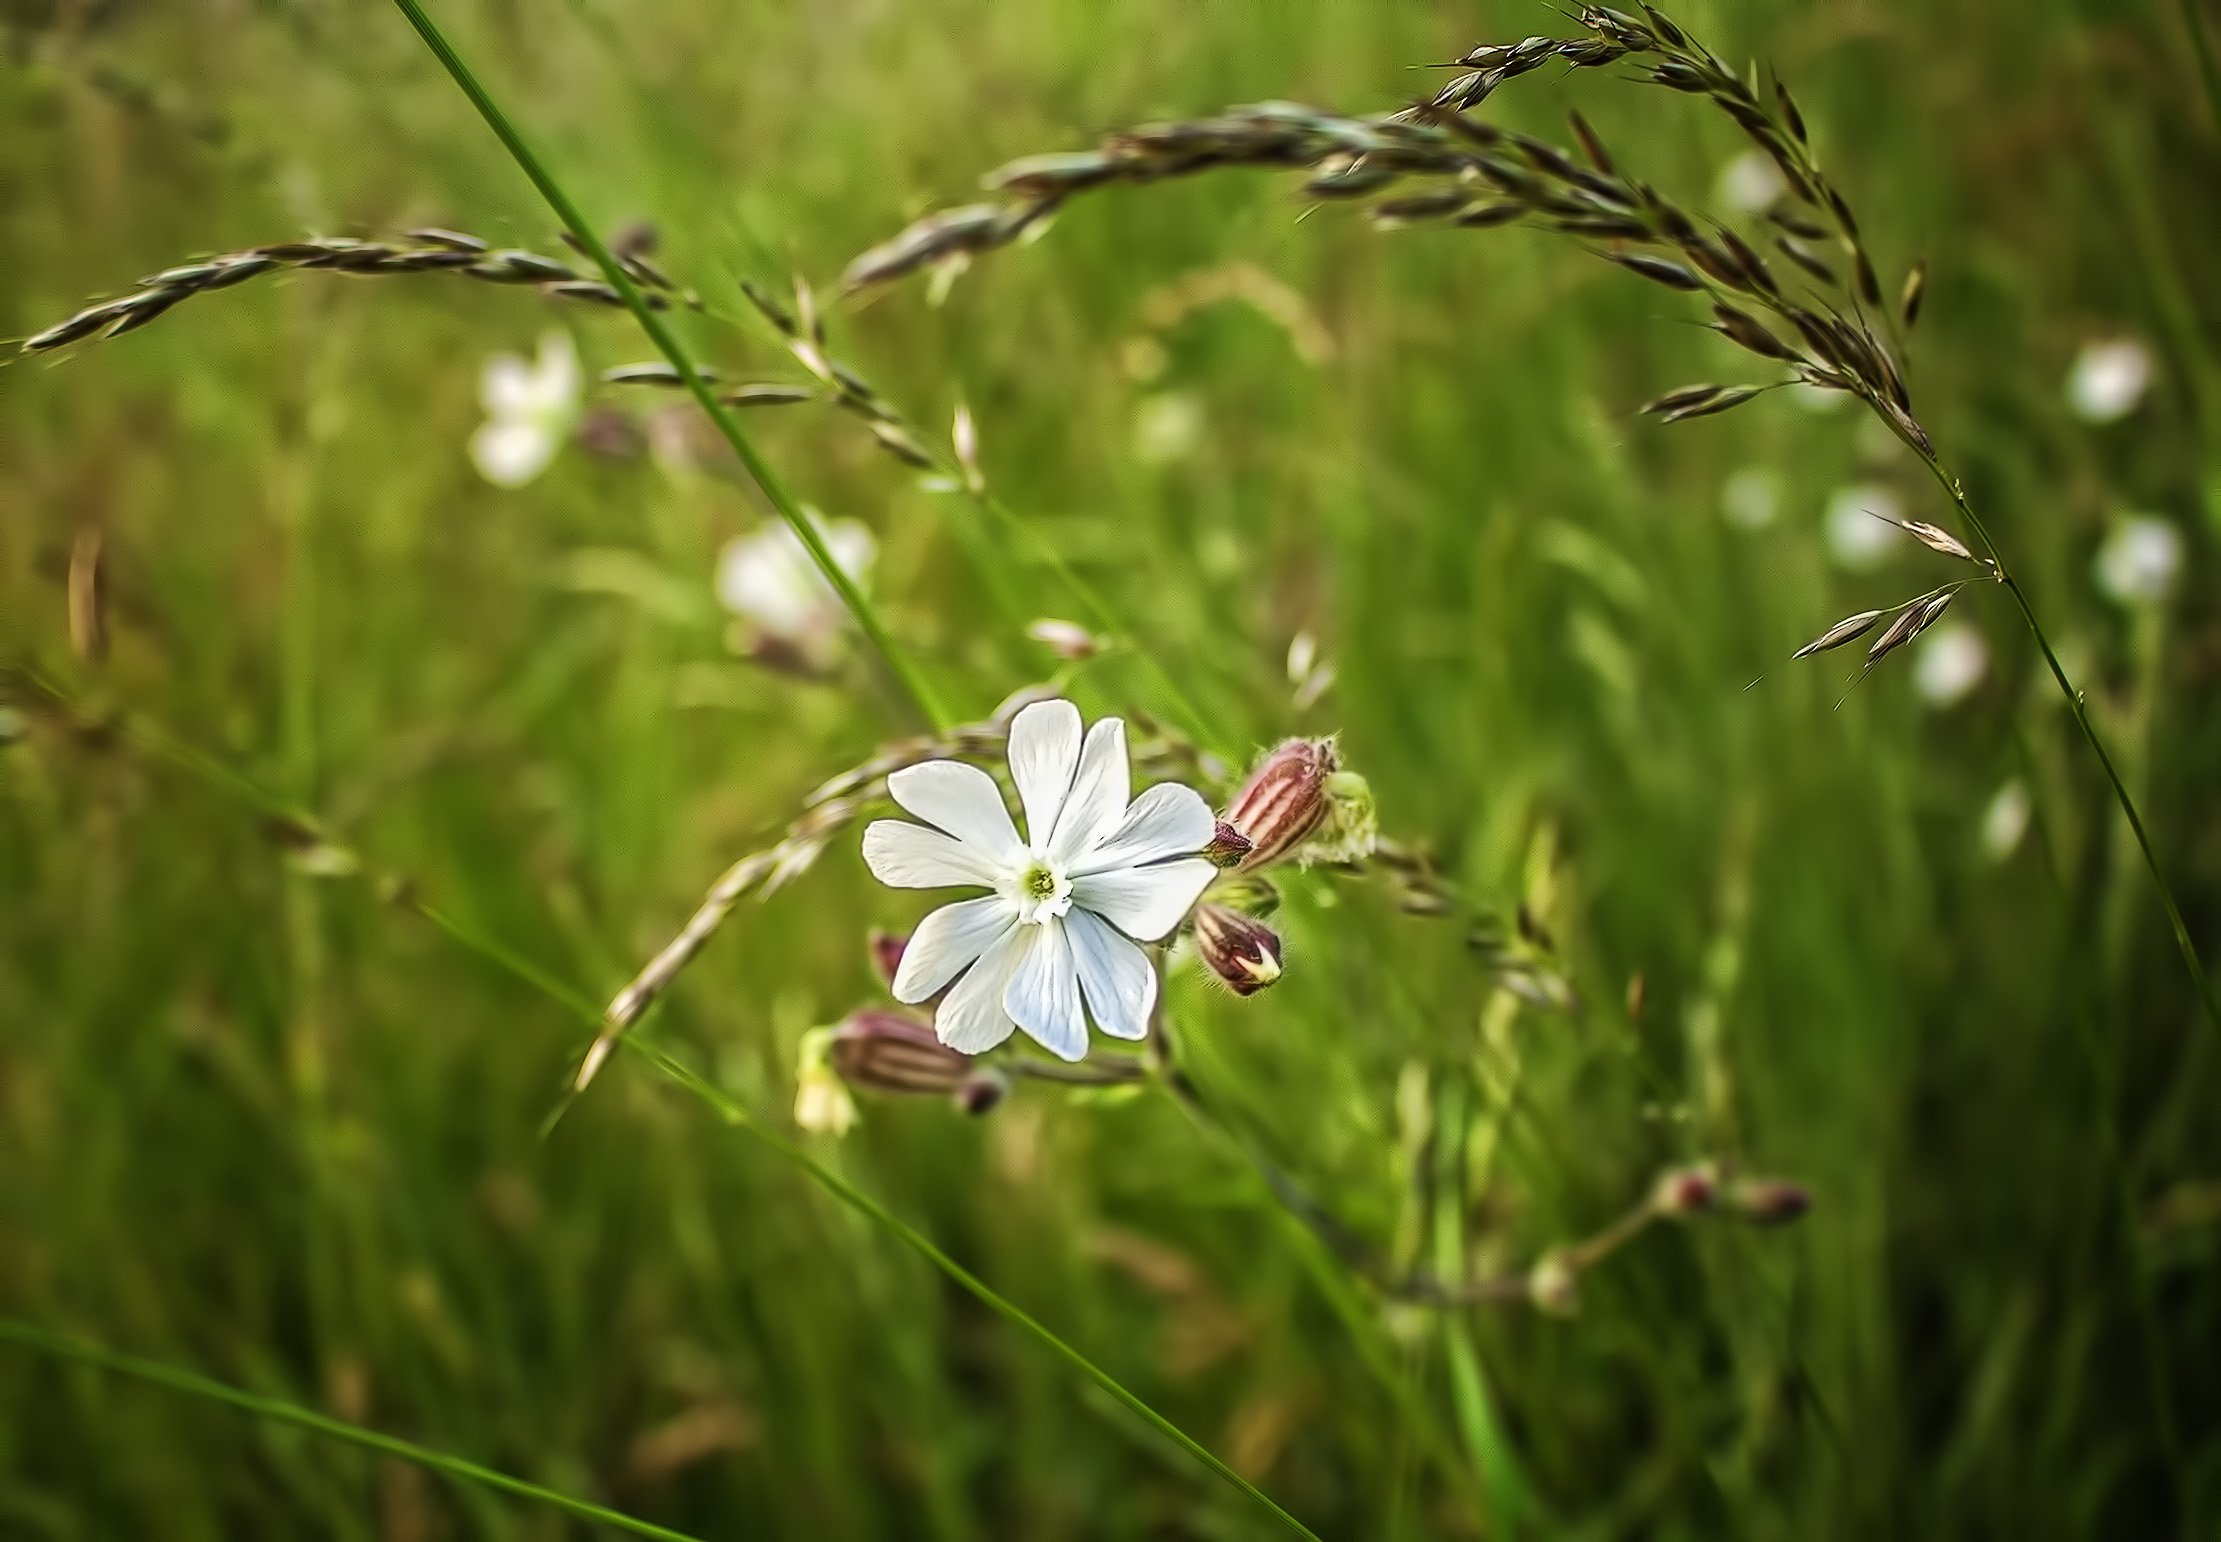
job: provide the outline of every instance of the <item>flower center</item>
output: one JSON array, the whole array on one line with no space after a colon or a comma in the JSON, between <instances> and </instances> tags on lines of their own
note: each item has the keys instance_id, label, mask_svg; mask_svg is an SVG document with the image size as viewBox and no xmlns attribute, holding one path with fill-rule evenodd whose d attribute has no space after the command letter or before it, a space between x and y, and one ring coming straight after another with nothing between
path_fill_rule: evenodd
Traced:
<instances>
[{"instance_id":1,"label":"flower center","mask_svg":"<svg viewBox=\"0 0 2221 1542\"><path fill-rule=\"evenodd\" d=\"M1021 922L1043 924L1068 912L1071 907L1071 882L1058 865L1039 853L1033 853L1014 871L1003 887L1005 895L1016 906Z\"/></svg>"}]
</instances>

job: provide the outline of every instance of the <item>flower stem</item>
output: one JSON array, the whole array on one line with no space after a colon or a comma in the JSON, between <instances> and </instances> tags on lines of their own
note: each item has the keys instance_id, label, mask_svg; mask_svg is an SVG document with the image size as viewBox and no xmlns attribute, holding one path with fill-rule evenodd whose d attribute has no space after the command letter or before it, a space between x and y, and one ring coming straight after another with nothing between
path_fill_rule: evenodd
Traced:
<instances>
[{"instance_id":1,"label":"flower stem","mask_svg":"<svg viewBox=\"0 0 2221 1542\"><path fill-rule=\"evenodd\" d=\"M730 410L720 402L673 331L646 301L633 281L546 166L416 0L394 0L396 4L578 244L592 258L652 342L667 359L772 505L791 527L811 559L928 721L937 729L946 729L951 719L929 682L896 644L872 605L833 557L817 531L766 460L747 438Z\"/></svg>"},{"instance_id":2,"label":"flower stem","mask_svg":"<svg viewBox=\"0 0 2221 1542\"><path fill-rule=\"evenodd\" d=\"M81 1342L15 1318L0 1318L0 1340L44 1355L70 1360L200 1399L229 1406L266 1421L293 1426L321 1436L349 1443L463 1481L542 1503L585 1520L664 1542L699 1542L698 1538L521 1479L461 1458L362 1427L274 1398L256 1394L178 1367Z\"/></svg>"},{"instance_id":3,"label":"flower stem","mask_svg":"<svg viewBox=\"0 0 2221 1542\"><path fill-rule=\"evenodd\" d=\"M2061 695L2066 699L2077 726L2105 774L2148 867L2179 950L2212 1026L2221 1031L2221 1008L2135 802L2095 726L2081 692L2071 684L2022 587L2006 565L1993 538L1968 501L1958 480L1949 474L1932 453L1920 457L1981 544L1994 565L2000 582L2012 595Z\"/></svg>"}]
</instances>

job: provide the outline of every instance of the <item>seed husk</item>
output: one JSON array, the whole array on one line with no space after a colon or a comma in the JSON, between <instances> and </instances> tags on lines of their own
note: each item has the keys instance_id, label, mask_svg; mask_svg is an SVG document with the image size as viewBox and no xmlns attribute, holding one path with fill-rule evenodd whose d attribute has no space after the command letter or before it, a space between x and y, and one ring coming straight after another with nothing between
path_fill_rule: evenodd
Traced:
<instances>
[{"instance_id":1,"label":"seed husk","mask_svg":"<svg viewBox=\"0 0 2221 1542\"><path fill-rule=\"evenodd\" d=\"M1926 287L1927 265L1924 259L1915 263L1908 273L1900 294L1899 309L1903 325L1909 329L1917 322L1921 309Z\"/></svg>"},{"instance_id":2,"label":"seed husk","mask_svg":"<svg viewBox=\"0 0 2221 1542\"><path fill-rule=\"evenodd\" d=\"M1860 637L1873 628L1888 612L1884 610L1869 610L1844 618L1792 655L1792 659L1802 659L1843 646Z\"/></svg>"},{"instance_id":3,"label":"seed husk","mask_svg":"<svg viewBox=\"0 0 2221 1542\"><path fill-rule=\"evenodd\" d=\"M1977 561L1971 550L1952 533L1934 524L1915 520L1899 520L1899 526L1929 548L1945 555L1969 561Z\"/></svg>"}]
</instances>

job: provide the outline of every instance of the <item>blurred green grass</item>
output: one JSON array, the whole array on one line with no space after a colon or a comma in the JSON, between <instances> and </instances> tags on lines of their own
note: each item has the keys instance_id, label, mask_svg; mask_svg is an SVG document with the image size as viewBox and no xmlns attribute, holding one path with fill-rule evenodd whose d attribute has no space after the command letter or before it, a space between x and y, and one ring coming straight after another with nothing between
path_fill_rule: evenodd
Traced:
<instances>
[{"instance_id":1,"label":"blurred green grass","mask_svg":"<svg viewBox=\"0 0 2221 1542\"><path fill-rule=\"evenodd\" d=\"M1661 389L1745 368L1670 300L1539 234L1373 231L1270 180L1226 177L1085 201L931 305L914 285L835 318L841 346L923 424L971 403L997 490L1126 611L1234 746L1338 728L1394 831L1430 841L1459 881L1508 909L1549 872L1548 913L1591 1008L1485 1024L1486 983L1454 944L1365 891L1310 884L1292 902L1288 978L1249 1003L1174 981L1198 1069L1270 1151L1371 1235L1419 1247L1417 1110L1437 1118L1447 1194L1484 1263L1510 1267L1608 1220L1668 1161L1718 1154L1807 1182L1816 1211L1792 1233L1690 1228L1648 1238L1584 1282L1580 1315L1342 1313L1305 1244L1242 1171L1160 1102L1018 1096L983 1122L881 1101L830 1158L1328 1536L1475 1536L1523 1483L1537 1535L2210 1535L2221 1506L2214 1045L2095 775L2002 603L1974 595L1991 669L1947 712L1886 671L1831 713L1843 672L1778 665L1826 621L1934 582L1919 556L1863 577L1830 566L1820 511L1841 484L1880 483L1928 519L1937 500L1857 419L1777 397L1670 432L1631 415ZM620 1064L545 1142L536 1133L583 1041L577 1023L369 890L290 868L251 808L125 745L35 722L0 757L0 1306L712 1535L1263 1537L1266 1523L901 1250L665 1087ZM591 997L621 984L729 860L907 719L867 670L805 686L733 659L709 587L718 546L766 513L731 483L571 451L522 492L488 488L466 460L480 360L565 325L595 368L650 356L627 320L442 280L298 277L197 300L131 338L0 374L0 649L200 746ZM1738 5L1678 8L1723 55L1777 64L1886 262L1933 265L1912 377L1925 418L2073 655L2151 817L2207 958L2221 945L2213 542L2221 530L2214 124L2172 4ZM1412 64L1559 25L1534 5L717 7L446 5L440 11L599 222L654 218L669 268L736 316L738 279L816 278L1001 161L1140 119L1280 96L1370 112L1413 94ZM17 5L0 68L0 329L19 336L190 252L440 222L546 250L550 219L397 17L377 7ZM29 1536L559 1536L567 1522L148 1391L0 1357L0 1531ZM657 1030L753 1108L783 1119L799 1034L875 996L861 937L918 909L870 884L845 842L790 892L741 914L678 986ZM948 499L920 490L848 425L793 412L750 422L805 499L875 528L888 618L970 715L1051 666L1002 624ZM1699 200L1738 147L1727 125L1649 89L1536 76L1490 113L1550 133L1573 102L1644 176ZM2089 580L2109 520L2145 508L2177 520L2191 553L2172 608L2125 616ZM2125 330L2154 344L2161 380L2140 415L2101 430L2068 416L2057 384L2084 340ZM104 532L114 645L98 666L71 654L63 574L83 528ZM1981 852L1982 809L2016 775L2035 790L2039 828L2002 864ZM1308 714L1290 707L1280 659L1300 628L1319 634L1340 681ZM1328 348L1242 301L1180 306L1181 286L1223 275L1297 302ZM1779 476L1781 517L1753 533L1721 519L1722 483L1754 464ZM706 355L784 376L769 332L700 324ZM1170 706L1110 665L1078 686L1090 709ZM2178 1448L2169 1454L2146 1375L2139 1302L2151 1305ZM1054 578L1007 550L995 578L1056 614Z\"/></svg>"}]
</instances>

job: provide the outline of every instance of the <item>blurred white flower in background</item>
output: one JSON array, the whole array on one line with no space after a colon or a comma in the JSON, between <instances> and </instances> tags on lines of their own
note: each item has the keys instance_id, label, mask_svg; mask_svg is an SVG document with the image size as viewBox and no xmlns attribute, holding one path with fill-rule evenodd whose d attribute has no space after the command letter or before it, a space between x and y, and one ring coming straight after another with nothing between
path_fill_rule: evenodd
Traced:
<instances>
[{"instance_id":1,"label":"blurred white flower in background","mask_svg":"<svg viewBox=\"0 0 2221 1542\"><path fill-rule=\"evenodd\" d=\"M757 651L765 640L796 653L805 664L822 669L837 659L847 615L838 594L819 570L798 535L782 520L774 519L750 534L729 540L717 560L716 589L720 603L752 633L739 639L744 651ZM868 527L852 519L829 521L808 510L810 521L839 568L861 589L865 587L876 556L876 541Z\"/></svg>"},{"instance_id":2,"label":"blurred white flower in background","mask_svg":"<svg viewBox=\"0 0 2221 1542\"><path fill-rule=\"evenodd\" d=\"M1725 164L1718 173L1713 192L1714 201L1722 210L1743 215L1758 214L1773 206L1788 192L1787 185L1773 158L1755 147L1740 154Z\"/></svg>"},{"instance_id":3,"label":"blurred white flower in background","mask_svg":"<svg viewBox=\"0 0 2221 1542\"><path fill-rule=\"evenodd\" d=\"M2141 515L2121 519L2097 553L2095 571L2097 584L2106 595L2126 607L2162 600L2173 587L2182 564L2183 542L2174 524L2159 516Z\"/></svg>"},{"instance_id":4,"label":"blurred white flower in background","mask_svg":"<svg viewBox=\"0 0 2221 1542\"><path fill-rule=\"evenodd\" d=\"M2091 423L2117 422L2135 409L2147 391L2153 375L2153 362L2147 347L2135 339L2119 338L2087 344L2075 359L2067 378L2067 396L2075 413Z\"/></svg>"},{"instance_id":5,"label":"blurred white flower in background","mask_svg":"<svg viewBox=\"0 0 2221 1542\"><path fill-rule=\"evenodd\" d=\"M552 330L543 336L536 362L506 353L489 358L481 375L480 397L487 419L472 436L469 449L475 466L490 483L514 489L531 481L547 467L579 420L583 385L579 361L568 333Z\"/></svg>"},{"instance_id":6,"label":"blurred white flower in background","mask_svg":"<svg viewBox=\"0 0 2221 1542\"><path fill-rule=\"evenodd\" d=\"M1135 454L1139 460L1152 465L1164 465L1190 457L1203 441L1205 422L1203 407L1193 395L1183 392L1163 392L1151 395L1139 405L1135 422Z\"/></svg>"},{"instance_id":7,"label":"blurred white flower in background","mask_svg":"<svg viewBox=\"0 0 2221 1542\"><path fill-rule=\"evenodd\" d=\"M1775 474L1766 468L1751 466L1733 472L1722 486L1721 511L1728 522L1742 529L1755 531L1771 525L1779 513L1779 484Z\"/></svg>"},{"instance_id":8,"label":"blurred white flower in background","mask_svg":"<svg viewBox=\"0 0 2221 1542\"><path fill-rule=\"evenodd\" d=\"M1885 487L1869 484L1854 484L1838 489L1831 497L1825 512L1826 539L1832 556L1841 567L1856 572L1871 572L1884 564L1905 538L1896 522L1904 517L1897 496Z\"/></svg>"},{"instance_id":9,"label":"blurred white flower in background","mask_svg":"<svg viewBox=\"0 0 2221 1542\"><path fill-rule=\"evenodd\" d=\"M1987 671L1989 654L1981 633L1971 624L1960 622L1941 625L1919 646L1914 673L1915 688L1924 701L1937 708L1948 707L1962 700L1977 686Z\"/></svg>"},{"instance_id":10,"label":"blurred white flower in background","mask_svg":"<svg viewBox=\"0 0 2221 1542\"><path fill-rule=\"evenodd\" d=\"M2014 777L2001 786L1988 805L1980 825L1980 844L1983 854L1993 862L2002 862L2016 849L2026 833L2032 814L2031 798L2025 782Z\"/></svg>"}]
</instances>

